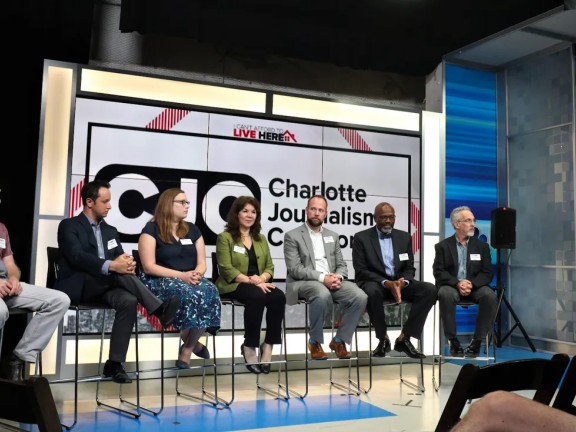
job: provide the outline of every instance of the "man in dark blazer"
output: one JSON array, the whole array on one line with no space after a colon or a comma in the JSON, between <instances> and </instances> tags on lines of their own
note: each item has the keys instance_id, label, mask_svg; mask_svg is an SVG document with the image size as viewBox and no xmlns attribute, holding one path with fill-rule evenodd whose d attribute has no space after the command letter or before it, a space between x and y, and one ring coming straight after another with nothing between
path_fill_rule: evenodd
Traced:
<instances>
[{"instance_id":1,"label":"man in dark blazer","mask_svg":"<svg viewBox=\"0 0 576 432\"><path fill-rule=\"evenodd\" d=\"M307 221L302 225L286 233L284 239L284 253L287 270L286 287L286 299L288 304L293 305L300 299L306 299L310 304L309 311L310 337L308 346L312 359L319 360L328 358L322 347L323 339L323 327L326 317L332 310L333 304L337 303L342 310L342 318L335 335L329 345L339 359L350 358L345 343L351 344L352 338L359 321L365 310L367 297L357 285L347 279L348 270L339 245L339 237L337 233L322 226L327 214L327 200L322 196L318 195L310 198L306 207Z\"/></svg>"},{"instance_id":2,"label":"man in dark blazer","mask_svg":"<svg viewBox=\"0 0 576 432\"><path fill-rule=\"evenodd\" d=\"M461 206L452 210L450 218L455 231L454 235L447 238L435 245L435 257L433 265L433 271L437 286L441 317L445 336L449 342L451 356L459 356L476 357L480 350L481 342L489 332L494 320L497 310L497 299L490 285L493 277L493 268L488 244L474 237L475 219L469 207ZM466 350L462 348L456 334L456 303L462 300L469 300L479 305L478 310L474 335Z\"/></svg>"},{"instance_id":3,"label":"man in dark blazer","mask_svg":"<svg viewBox=\"0 0 576 432\"><path fill-rule=\"evenodd\" d=\"M166 327L170 325L180 305L177 295L164 302L157 298L135 275L136 264L132 256L124 253L117 229L103 221L111 207L110 183L100 180L95 180L85 184L82 189L83 212L78 215L61 221L58 228L58 243L61 255L55 288L68 294L72 304L87 303L103 304L112 308L116 311L111 334L109 356L103 371L104 376L111 377L117 383L130 383L131 379L125 371L123 365L129 345L131 335L137 316L137 303L142 304L148 312L158 317L162 325Z\"/></svg>"},{"instance_id":4,"label":"man in dark blazer","mask_svg":"<svg viewBox=\"0 0 576 432\"><path fill-rule=\"evenodd\" d=\"M354 236L352 256L356 283L368 294L368 311L379 343L371 355L383 358L391 349L391 344L387 334L387 328L385 320L384 299L394 299L398 304L405 300L411 303L410 313L394 346L394 350L404 353L412 358L422 358L426 357L410 341L411 337L420 339L426 319L437 298L437 290L433 284L414 280L415 271L411 237L409 233L394 228L395 220L395 211L392 205L386 202L377 204L374 212L375 226L358 233Z\"/></svg>"}]
</instances>

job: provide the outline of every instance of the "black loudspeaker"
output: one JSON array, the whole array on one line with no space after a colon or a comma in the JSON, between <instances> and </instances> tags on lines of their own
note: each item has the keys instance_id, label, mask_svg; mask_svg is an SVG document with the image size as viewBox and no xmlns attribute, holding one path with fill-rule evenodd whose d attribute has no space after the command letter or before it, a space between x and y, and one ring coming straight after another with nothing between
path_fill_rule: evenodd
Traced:
<instances>
[{"instance_id":1,"label":"black loudspeaker","mask_svg":"<svg viewBox=\"0 0 576 432\"><path fill-rule=\"evenodd\" d=\"M515 249L516 243L516 210L511 208L501 207L493 210L491 214L491 246L498 249Z\"/></svg>"}]
</instances>

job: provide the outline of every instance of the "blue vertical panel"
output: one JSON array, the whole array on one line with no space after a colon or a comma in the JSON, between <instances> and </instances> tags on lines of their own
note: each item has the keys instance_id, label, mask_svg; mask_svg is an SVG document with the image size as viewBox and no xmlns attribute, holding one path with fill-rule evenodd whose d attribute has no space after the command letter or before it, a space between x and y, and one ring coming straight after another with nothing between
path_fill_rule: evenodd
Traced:
<instances>
[{"instance_id":1,"label":"blue vertical panel","mask_svg":"<svg viewBox=\"0 0 576 432\"><path fill-rule=\"evenodd\" d=\"M446 176L445 180L446 218L446 236L452 235L453 228L449 220L451 209L461 205L468 205L478 220L477 234L481 239L489 242L491 211L497 207L497 181L496 74L452 65L446 65L445 81L446 121ZM475 321L470 315L475 314L476 308L458 310L457 319L458 332L466 333L473 332Z\"/></svg>"}]
</instances>

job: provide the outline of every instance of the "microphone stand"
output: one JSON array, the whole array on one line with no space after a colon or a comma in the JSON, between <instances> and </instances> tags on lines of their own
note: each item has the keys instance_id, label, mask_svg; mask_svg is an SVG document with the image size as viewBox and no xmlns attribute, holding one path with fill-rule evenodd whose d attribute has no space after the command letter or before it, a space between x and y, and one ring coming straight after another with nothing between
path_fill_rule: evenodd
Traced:
<instances>
[{"instance_id":1,"label":"microphone stand","mask_svg":"<svg viewBox=\"0 0 576 432\"><path fill-rule=\"evenodd\" d=\"M537 351L514 310L505 295L505 289L502 283L501 276L501 248L496 248L497 254L497 280L496 278L498 298L497 313L497 347L502 347L502 343L509 337L516 328L519 328L528 344L533 352ZM506 305L514 320L514 324L503 338L501 335L501 308L502 302Z\"/></svg>"}]
</instances>

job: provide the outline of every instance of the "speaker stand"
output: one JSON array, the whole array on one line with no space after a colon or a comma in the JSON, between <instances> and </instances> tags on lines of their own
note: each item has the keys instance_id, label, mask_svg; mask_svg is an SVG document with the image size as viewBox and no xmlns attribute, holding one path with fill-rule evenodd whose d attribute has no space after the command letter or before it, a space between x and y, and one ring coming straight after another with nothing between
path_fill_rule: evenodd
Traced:
<instances>
[{"instance_id":1,"label":"speaker stand","mask_svg":"<svg viewBox=\"0 0 576 432\"><path fill-rule=\"evenodd\" d=\"M505 289L503 286L501 279L501 261L500 248L497 248L497 288L498 294L497 317L497 347L501 348L503 343L512 333L517 328L519 328L528 344L533 352L537 351L529 336L528 335L518 317L505 295ZM501 335L501 308L502 302L506 305L508 310L514 319L514 324L503 338Z\"/></svg>"}]
</instances>

